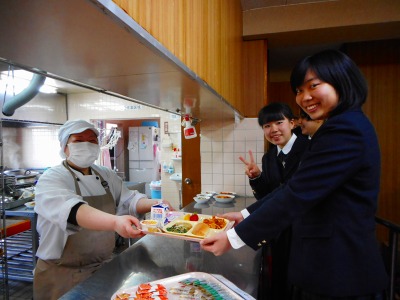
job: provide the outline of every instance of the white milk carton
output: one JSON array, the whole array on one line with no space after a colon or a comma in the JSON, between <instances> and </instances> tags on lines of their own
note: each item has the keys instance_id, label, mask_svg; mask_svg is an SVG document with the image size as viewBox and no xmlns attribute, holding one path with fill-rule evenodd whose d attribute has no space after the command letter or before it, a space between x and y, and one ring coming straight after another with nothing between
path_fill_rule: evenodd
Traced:
<instances>
[{"instance_id":1,"label":"white milk carton","mask_svg":"<svg viewBox=\"0 0 400 300\"><path fill-rule=\"evenodd\" d=\"M151 219L153 220L157 220L160 225L162 226L166 225L164 224L167 216L167 214L169 211L169 207L167 204L160 202L151 207Z\"/></svg>"}]
</instances>

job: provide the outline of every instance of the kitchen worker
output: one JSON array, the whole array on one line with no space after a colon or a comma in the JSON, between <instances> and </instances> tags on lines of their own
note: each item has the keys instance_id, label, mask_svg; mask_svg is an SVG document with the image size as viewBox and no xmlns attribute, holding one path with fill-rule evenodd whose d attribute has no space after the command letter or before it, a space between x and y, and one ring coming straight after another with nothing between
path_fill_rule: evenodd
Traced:
<instances>
[{"instance_id":1,"label":"kitchen worker","mask_svg":"<svg viewBox=\"0 0 400 300\"><path fill-rule=\"evenodd\" d=\"M235 227L225 232L208 237L200 242L202 248L219 256L233 248L237 249L245 245L257 250L291 224L292 228L292 235L288 274L288 278L292 287L290 300L384 300L389 281L376 238L376 229L375 216L378 204L381 158L378 140L374 127L361 108L367 99L368 89L367 83L361 71L347 55L338 50L325 50L303 59L294 68L291 75L291 85L297 105L313 119L326 121L314 134L297 170L288 182L240 212L229 212L222 216L235 221Z\"/></svg>"},{"instance_id":2,"label":"kitchen worker","mask_svg":"<svg viewBox=\"0 0 400 300\"><path fill-rule=\"evenodd\" d=\"M87 278L92 274L105 262L110 260L115 246L115 232L125 238L134 238L141 237L139 218L151 210L151 206L158 202L148 199L146 195L134 190L129 190L118 175L109 168L93 164L100 154L98 138L99 133L91 123L83 120L70 120L60 127L58 135L61 148L60 153L65 160L60 164L47 170L40 178L37 184L35 192L35 211L38 215L37 228L40 237L39 246L36 254L38 259L34 274L34 283L33 287L34 299L57 299L73 287Z\"/></svg>"}]
</instances>

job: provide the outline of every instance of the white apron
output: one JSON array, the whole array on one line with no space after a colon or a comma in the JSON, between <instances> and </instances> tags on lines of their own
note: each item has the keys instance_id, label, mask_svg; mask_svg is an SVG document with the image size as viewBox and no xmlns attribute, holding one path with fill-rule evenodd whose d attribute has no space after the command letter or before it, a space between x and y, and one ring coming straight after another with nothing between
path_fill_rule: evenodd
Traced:
<instances>
[{"instance_id":1,"label":"white apron","mask_svg":"<svg viewBox=\"0 0 400 300\"><path fill-rule=\"evenodd\" d=\"M98 231L83 229L81 231L69 236L60 259L50 260L44 260L38 259L34 273L34 280L33 291L35 300L57 299L67 292L76 285L91 276L103 263L111 258L115 245L115 233L110 231ZM98 176L106 190L106 194L97 196L85 196L83 198L90 206L105 212L112 214L116 213L115 203L112 195L106 182L99 173L92 169L93 173ZM81 192L78 183L79 179L70 168L65 160L63 164L71 173L74 178L76 193L81 196Z\"/></svg>"}]
</instances>

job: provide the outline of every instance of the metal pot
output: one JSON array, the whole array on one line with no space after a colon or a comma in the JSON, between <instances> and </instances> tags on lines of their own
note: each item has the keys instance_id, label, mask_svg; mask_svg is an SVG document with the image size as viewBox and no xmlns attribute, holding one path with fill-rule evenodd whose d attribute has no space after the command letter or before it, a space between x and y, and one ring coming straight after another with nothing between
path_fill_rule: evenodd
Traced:
<instances>
[{"instance_id":1,"label":"metal pot","mask_svg":"<svg viewBox=\"0 0 400 300\"><path fill-rule=\"evenodd\" d=\"M19 169L15 169L13 170L8 170L3 172L5 176L6 177L10 177L14 178L14 188L19 188L25 186L30 186L35 184L40 175L38 172L34 172L29 170Z\"/></svg>"},{"instance_id":2,"label":"metal pot","mask_svg":"<svg viewBox=\"0 0 400 300\"><path fill-rule=\"evenodd\" d=\"M29 179L36 178L36 177L39 173L28 170L20 169L13 169L15 170L10 170L4 171L4 174L8 176L16 176L14 177L18 180L23 179Z\"/></svg>"}]
</instances>

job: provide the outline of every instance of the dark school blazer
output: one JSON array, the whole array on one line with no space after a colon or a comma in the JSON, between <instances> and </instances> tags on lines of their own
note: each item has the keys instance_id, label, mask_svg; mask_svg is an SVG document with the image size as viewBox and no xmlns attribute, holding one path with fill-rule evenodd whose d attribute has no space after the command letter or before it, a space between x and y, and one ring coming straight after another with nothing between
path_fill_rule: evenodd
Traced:
<instances>
[{"instance_id":1,"label":"dark school blazer","mask_svg":"<svg viewBox=\"0 0 400 300\"><path fill-rule=\"evenodd\" d=\"M251 215L235 227L235 231L246 244L256 250L292 223L292 239L289 266L289 282L309 292L325 296L340 297L362 295L383 291L388 286L388 278L378 246L375 234L375 219L380 180L380 152L377 137L373 126L360 109L346 112L328 119L313 137L297 171L288 182L247 208Z\"/></svg>"},{"instance_id":2,"label":"dark school blazer","mask_svg":"<svg viewBox=\"0 0 400 300\"><path fill-rule=\"evenodd\" d=\"M282 184L286 182L293 174L297 170L300 160L308 145L309 139L303 135L296 135L297 137L290 152L289 152L285 161L285 168L283 168L277 158L277 154L278 150L276 145L274 145L263 155L262 162L262 172L260 177L249 181L256 199L260 199Z\"/></svg>"}]
</instances>

